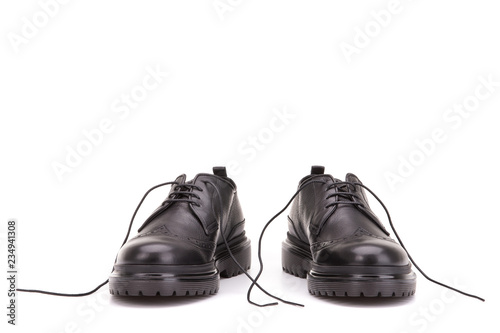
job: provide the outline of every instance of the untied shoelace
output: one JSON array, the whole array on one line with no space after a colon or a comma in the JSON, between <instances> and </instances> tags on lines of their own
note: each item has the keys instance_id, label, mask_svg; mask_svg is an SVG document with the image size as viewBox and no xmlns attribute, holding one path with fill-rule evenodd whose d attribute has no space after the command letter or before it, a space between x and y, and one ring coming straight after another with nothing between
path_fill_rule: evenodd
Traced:
<instances>
[{"instance_id":1,"label":"untied shoelace","mask_svg":"<svg viewBox=\"0 0 500 333\"><path fill-rule=\"evenodd\" d=\"M251 300L251 292L255 286L271 298L289 305L304 306L301 304L285 300L270 293L258 284L258 280L262 275L264 266L262 256L262 244L264 233L273 221L283 213L290 205L298 194L305 188L311 184L316 183L326 183L321 180L310 180L301 185L285 206L266 223L261 232L258 243L258 249L259 271L254 279L243 267L234 256L223 232L221 235L230 256L234 262L249 279L252 282L247 291L247 301L256 306L263 307L277 305L277 302L261 304L255 302ZM169 196L162 204L178 202L186 202L197 205L198 203L191 198L199 198L191 189L202 190L197 186L192 184L173 182L166 182L157 185L149 189L144 195L140 201L133 214L128 227L127 233L121 247L128 241L135 217L142 204L151 191L166 185L174 185L176 186ZM367 190L379 203L383 208L386 214L391 228L399 243L408 255L408 257L417 270L428 280L434 283L469 297L478 299L484 302L483 298L452 287L429 277L415 262L404 245L394 226L388 210L385 205L377 195L369 188L362 183L354 182L339 181L332 184L328 189L335 187L339 188L353 186L351 187L359 186ZM100 284L92 290L84 293L62 293L31 289L24 289L18 288L17 291L44 294L56 296L75 297L87 296L94 293L109 282L109 279ZM209 181L204 182L211 185L214 189L219 202L219 219L223 218L221 195L217 187ZM328 206L339 204L364 205L362 203L348 200L331 202ZM356 194L344 191L340 191L331 196L340 196L344 198L349 198L356 197ZM218 221L220 226L222 221Z\"/></svg>"},{"instance_id":2,"label":"untied shoelace","mask_svg":"<svg viewBox=\"0 0 500 333\"><path fill-rule=\"evenodd\" d=\"M160 187L168 185L175 185L174 190L169 195L167 199L160 205L163 206L168 203L185 202L196 205L200 205L193 198L200 199L198 195L190 190L194 189L200 191L203 189L193 184L173 182L167 182L159 184L149 189L143 196L135 210L130 221L127 232L121 247L128 241L135 218L141 206L148 195L154 190ZM92 290L82 293L61 293L42 290L17 288L16 290L22 292L46 294L46 295L70 297L79 297L91 295L107 284L110 280L107 279ZM255 285L267 295L285 303L292 303L274 296L261 287L238 261L233 254L230 248L224 233L220 233L231 258L241 270L252 282L252 286ZM221 208L219 217L222 217L222 203L220 193L216 185L209 181L205 181L215 188L219 202L219 207ZM275 305L278 303L267 304L270 305ZM256 304L249 300L252 304L259 305Z\"/></svg>"}]
</instances>

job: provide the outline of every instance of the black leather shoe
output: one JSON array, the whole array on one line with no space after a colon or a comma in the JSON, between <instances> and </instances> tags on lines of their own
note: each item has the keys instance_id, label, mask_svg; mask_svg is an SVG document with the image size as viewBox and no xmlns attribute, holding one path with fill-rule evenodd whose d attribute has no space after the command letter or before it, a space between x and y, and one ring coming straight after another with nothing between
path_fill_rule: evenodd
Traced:
<instances>
[{"instance_id":1,"label":"black leather shoe","mask_svg":"<svg viewBox=\"0 0 500 333\"><path fill-rule=\"evenodd\" d=\"M186 175L181 175L176 179L167 198L144 223L135 237L127 241L118 253L112 274L109 279L110 293L116 295L173 296L214 294L218 291L220 277L231 277L242 273L250 268L251 256L250 240L245 236L244 226L245 222L238 198L235 184L227 175L224 167L214 167L214 174L198 174L192 181L186 181ZM240 265L230 257L231 253Z\"/></svg>"},{"instance_id":2,"label":"black leather shoe","mask_svg":"<svg viewBox=\"0 0 500 333\"><path fill-rule=\"evenodd\" d=\"M307 276L309 292L314 295L335 296L399 297L414 295L416 286L416 274L412 271L410 261L406 252L400 245L390 238L389 234L369 207L365 193L358 178L352 174L347 174L345 182L324 174L324 167L313 166L311 174L300 181L299 188L304 187L294 199L288 219L289 230L286 239L282 245L282 260L283 268L286 272L302 278Z\"/></svg>"}]
</instances>

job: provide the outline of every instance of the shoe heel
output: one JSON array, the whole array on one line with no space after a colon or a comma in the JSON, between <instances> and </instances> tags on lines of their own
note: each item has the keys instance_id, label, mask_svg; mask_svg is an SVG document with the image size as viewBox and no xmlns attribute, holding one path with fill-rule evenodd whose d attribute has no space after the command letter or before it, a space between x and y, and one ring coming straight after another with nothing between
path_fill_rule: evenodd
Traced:
<instances>
[{"instance_id":1,"label":"shoe heel","mask_svg":"<svg viewBox=\"0 0 500 333\"><path fill-rule=\"evenodd\" d=\"M289 274L302 278L306 278L307 274L311 268L311 261L310 254L305 253L305 251L291 244L287 241L282 242L282 266L284 271Z\"/></svg>"},{"instance_id":2,"label":"shoe heel","mask_svg":"<svg viewBox=\"0 0 500 333\"><path fill-rule=\"evenodd\" d=\"M250 240L246 239L244 242L240 243L236 246L231 246L231 251L235 258L238 262L244 269L243 271L233 260L226 249L225 253L218 259L217 259L215 264L220 273L220 276L224 278L230 278L241 274L250 269L251 263L251 249Z\"/></svg>"}]
</instances>

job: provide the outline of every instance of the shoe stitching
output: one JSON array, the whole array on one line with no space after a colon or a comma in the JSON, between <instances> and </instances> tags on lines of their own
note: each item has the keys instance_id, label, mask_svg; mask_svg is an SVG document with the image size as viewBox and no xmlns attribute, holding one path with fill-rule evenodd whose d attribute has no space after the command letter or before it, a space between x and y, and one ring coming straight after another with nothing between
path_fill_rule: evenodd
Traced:
<instances>
[{"instance_id":1,"label":"shoe stitching","mask_svg":"<svg viewBox=\"0 0 500 333\"><path fill-rule=\"evenodd\" d=\"M371 233L361 227L358 227L358 228L352 235L328 241L320 242L316 242L311 244L311 250L315 252L320 250L326 247L334 245L341 242L361 237L362 236L368 236L374 238L388 241L395 242L394 240L388 237L379 236Z\"/></svg>"},{"instance_id":2,"label":"shoe stitching","mask_svg":"<svg viewBox=\"0 0 500 333\"><path fill-rule=\"evenodd\" d=\"M135 237L136 238L142 237L154 234L160 234L188 241L200 248L211 250L214 250L216 246L214 242L201 240L190 237L186 237L178 235L173 233L168 230L167 229L165 225L163 225L158 228L148 232L141 234L140 234Z\"/></svg>"}]
</instances>

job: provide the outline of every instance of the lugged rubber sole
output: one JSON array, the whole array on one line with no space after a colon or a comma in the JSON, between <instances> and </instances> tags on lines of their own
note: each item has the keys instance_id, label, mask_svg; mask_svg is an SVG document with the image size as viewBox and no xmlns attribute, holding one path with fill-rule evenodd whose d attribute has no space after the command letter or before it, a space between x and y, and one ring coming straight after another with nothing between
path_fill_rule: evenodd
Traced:
<instances>
[{"instance_id":1,"label":"lugged rubber sole","mask_svg":"<svg viewBox=\"0 0 500 333\"><path fill-rule=\"evenodd\" d=\"M310 294L320 296L357 297L402 297L414 295L416 288L416 275L411 269L410 265L402 267L398 266L321 266L314 264L310 251L296 245L291 242L287 238L282 244L282 265L285 272L301 278L307 278L308 288Z\"/></svg>"},{"instance_id":2,"label":"lugged rubber sole","mask_svg":"<svg viewBox=\"0 0 500 333\"><path fill-rule=\"evenodd\" d=\"M121 296L185 296L212 295L218 293L220 277L229 278L244 273L232 259L227 248L216 252L214 260L210 263L198 265L116 265L109 279L110 294ZM250 269L251 261L251 250L250 241L245 237L243 241L230 245L231 251L242 267L246 270Z\"/></svg>"}]
</instances>

